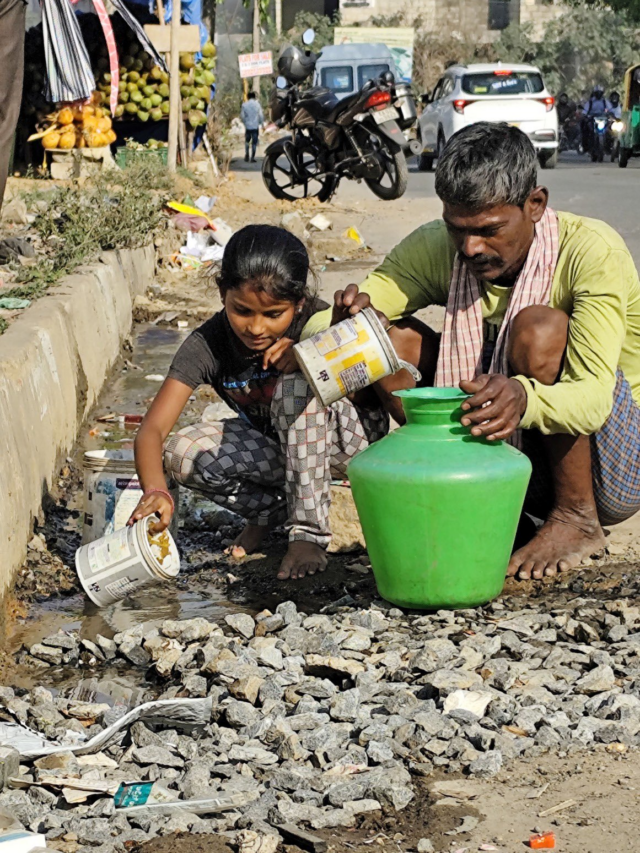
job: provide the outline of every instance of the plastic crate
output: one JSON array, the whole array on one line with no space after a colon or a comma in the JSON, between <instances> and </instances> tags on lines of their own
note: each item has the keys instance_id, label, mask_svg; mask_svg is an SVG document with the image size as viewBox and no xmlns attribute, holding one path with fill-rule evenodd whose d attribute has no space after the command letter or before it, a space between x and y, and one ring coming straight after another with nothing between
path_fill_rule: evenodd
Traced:
<instances>
[{"instance_id":1,"label":"plastic crate","mask_svg":"<svg viewBox=\"0 0 640 853\"><path fill-rule=\"evenodd\" d=\"M166 166L168 162L168 148L164 146L156 149L150 149L146 148L140 149L136 149L128 148L123 146L118 148L116 152L116 163L121 169L125 169L133 163L139 161L140 158L147 159L157 159Z\"/></svg>"}]
</instances>

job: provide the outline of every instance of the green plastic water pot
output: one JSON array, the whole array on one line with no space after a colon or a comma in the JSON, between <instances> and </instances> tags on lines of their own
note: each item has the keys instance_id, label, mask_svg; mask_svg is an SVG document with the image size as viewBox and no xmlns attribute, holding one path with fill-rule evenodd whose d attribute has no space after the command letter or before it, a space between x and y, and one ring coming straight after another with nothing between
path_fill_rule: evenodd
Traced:
<instances>
[{"instance_id":1,"label":"green plastic water pot","mask_svg":"<svg viewBox=\"0 0 640 853\"><path fill-rule=\"evenodd\" d=\"M527 457L506 443L472 436L469 428L461 426L462 402L468 395L455 388L421 388L399 392L408 423L354 457L347 469L380 596L401 607L423 609L475 607L496 597L502 589L532 467Z\"/></svg>"}]
</instances>

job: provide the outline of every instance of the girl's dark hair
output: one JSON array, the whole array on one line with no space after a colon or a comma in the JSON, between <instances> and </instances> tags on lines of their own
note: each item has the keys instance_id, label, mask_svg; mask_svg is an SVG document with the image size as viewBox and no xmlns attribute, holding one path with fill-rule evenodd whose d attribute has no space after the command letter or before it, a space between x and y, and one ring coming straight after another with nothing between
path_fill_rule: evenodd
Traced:
<instances>
[{"instance_id":1,"label":"girl's dark hair","mask_svg":"<svg viewBox=\"0 0 640 853\"><path fill-rule=\"evenodd\" d=\"M226 246L217 282L222 295L247 283L278 300L296 302L311 295L308 287L309 257L304 244L292 233L280 227L256 224L247 226L234 233Z\"/></svg>"}]
</instances>

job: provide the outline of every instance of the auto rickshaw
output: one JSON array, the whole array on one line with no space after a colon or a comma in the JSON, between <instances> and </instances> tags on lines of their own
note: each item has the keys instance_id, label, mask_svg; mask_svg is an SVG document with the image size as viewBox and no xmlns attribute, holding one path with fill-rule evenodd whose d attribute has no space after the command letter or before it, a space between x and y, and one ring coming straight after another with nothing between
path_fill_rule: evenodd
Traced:
<instances>
[{"instance_id":1,"label":"auto rickshaw","mask_svg":"<svg viewBox=\"0 0 640 853\"><path fill-rule=\"evenodd\" d=\"M620 144L618 164L622 169L626 167L631 156L640 156L640 63L629 68L625 75L624 86L622 122L624 126L620 136Z\"/></svg>"}]
</instances>

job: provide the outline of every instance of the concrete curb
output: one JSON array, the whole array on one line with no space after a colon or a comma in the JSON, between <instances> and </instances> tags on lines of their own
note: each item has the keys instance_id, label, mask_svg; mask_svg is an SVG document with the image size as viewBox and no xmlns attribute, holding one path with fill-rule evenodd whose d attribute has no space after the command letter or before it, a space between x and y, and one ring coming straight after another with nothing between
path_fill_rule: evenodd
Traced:
<instances>
[{"instance_id":1,"label":"concrete curb","mask_svg":"<svg viewBox=\"0 0 640 853\"><path fill-rule=\"evenodd\" d=\"M153 279L155 262L153 246L138 249L105 252L96 264L80 268L72 275L65 278L45 297L38 301L0 337L0 419L2 438L0 458L0 594L4 593L24 560L33 522L62 459L73 446L82 422L97 398L132 324L132 306L135 296L145 291Z\"/></svg>"}]
</instances>

